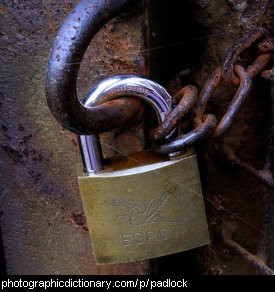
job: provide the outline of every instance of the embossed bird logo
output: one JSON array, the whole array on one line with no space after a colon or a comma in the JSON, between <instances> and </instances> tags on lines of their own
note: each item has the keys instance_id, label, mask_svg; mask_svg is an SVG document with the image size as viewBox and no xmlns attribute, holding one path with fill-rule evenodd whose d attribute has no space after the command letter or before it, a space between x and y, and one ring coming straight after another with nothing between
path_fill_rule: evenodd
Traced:
<instances>
[{"instance_id":1,"label":"embossed bird logo","mask_svg":"<svg viewBox=\"0 0 275 292\"><path fill-rule=\"evenodd\" d=\"M140 226L152 223L161 222L178 223L176 224L184 223L185 219L179 220L174 220L168 217L160 210L171 195L175 193L177 188L173 187L167 191L153 198L149 202L134 203L121 200L117 199L106 201L105 202L115 206L126 208L127 210L119 215L118 214L118 218L124 217L128 219L128 220L131 225Z\"/></svg>"}]
</instances>

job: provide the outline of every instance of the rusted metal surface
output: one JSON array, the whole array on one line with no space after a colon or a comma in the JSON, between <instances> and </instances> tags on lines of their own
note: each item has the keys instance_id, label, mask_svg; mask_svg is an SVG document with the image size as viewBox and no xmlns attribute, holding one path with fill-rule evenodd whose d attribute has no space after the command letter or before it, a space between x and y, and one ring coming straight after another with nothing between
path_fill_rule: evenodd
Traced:
<instances>
[{"instance_id":1,"label":"rusted metal surface","mask_svg":"<svg viewBox=\"0 0 275 292\"><path fill-rule=\"evenodd\" d=\"M267 53L259 55L253 63L246 68L248 74L251 79L255 78L258 74L262 72L265 67L267 66L271 59L271 54Z\"/></svg>"},{"instance_id":2,"label":"rusted metal surface","mask_svg":"<svg viewBox=\"0 0 275 292\"><path fill-rule=\"evenodd\" d=\"M263 40L258 44L258 47L259 51L263 53L265 52L269 52L274 50L274 42L272 38L267 38Z\"/></svg>"},{"instance_id":3,"label":"rusted metal surface","mask_svg":"<svg viewBox=\"0 0 275 292\"><path fill-rule=\"evenodd\" d=\"M264 168L259 170L254 167L253 166L237 157L237 156L233 149L228 146L226 148L226 145L223 149L227 159L233 164L237 165L242 169L246 171L254 176L268 186L268 187L273 188L274 184L273 179L273 174L271 169L269 169L268 164L264 166Z\"/></svg>"},{"instance_id":4,"label":"rusted metal surface","mask_svg":"<svg viewBox=\"0 0 275 292\"><path fill-rule=\"evenodd\" d=\"M240 84L238 89L234 97L228 107L228 109L221 120L215 128L212 133L213 138L214 137L218 137L225 133L233 124L242 106L251 90L252 86L252 82L249 76L243 67L238 65L235 65L235 71L240 80Z\"/></svg>"},{"instance_id":5,"label":"rusted metal surface","mask_svg":"<svg viewBox=\"0 0 275 292\"><path fill-rule=\"evenodd\" d=\"M198 103L194 110L195 119L194 117L195 125L199 125L202 121L203 114L205 113L209 100L222 80L232 83L238 84L238 89L226 112L221 120L212 132L212 137L218 137L225 133L232 125L252 88L252 79L256 77L267 66L271 59L271 53L264 53L259 55L252 64L250 64L245 70L242 66L234 64L234 63L241 52L248 48L259 38L271 34L265 29L261 28L257 28L251 30L235 42L234 45L227 50L226 56L222 66L217 68L208 79L201 92ZM272 41L269 37L265 43L265 39L259 45L265 51L272 50Z\"/></svg>"},{"instance_id":6,"label":"rusted metal surface","mask_svg":"<svg viewBox=\"0 0 275 292\"><path fill-rule=\"evenodd\" d=\"M123 73L130 74L132 73L145 76L147 71L145 48L144 50L145 43L144 38L146 31L145 14L144 9L145 5L140 2L134 10L130 8L128 13L123 13L117 18L108 23L94 38L92 42L92 46L88 47L82 62L78 78L78 93L82 103L85 97L90 90L92 84L96 84L105 77ZM103 153L105 158L114 156L119 153L116 149L125 153L130 153L144 149L146 145L143 127L143 122L140 122L143 115L143 110L141 110L136 119L120 128L114 130L100 135L100 137ZM86 70L87 66L92 67L94 70Z\"/></svg>"},{"instance_id":7,"label":"rusted metal surface","mask_svg":"<svg viewBox=\"0 0 275 292\"><path fill-rule=\"evenodd\" d=\"M44 91L46 68L52 43L59 27L78 1L34 1L1 1L0 8L0 59L1 65L0 80L1 104L0 141L1 169L6 169L1 174L1 226L6 264L8 274L142 274L149 273L148 262L138 262L130 264L103 266L96 266L92 250L77 183L76 166L81 160L76 136L65 130L54 120L48 108ZM124 14L110 22L97 35L84 57L78 80L78 88L80 96L84 96L95 82L106 76L123 72L144 74L146 69L143 51L144 41L144 8L140 6L129 14ZM141 131L136 125L110 134L117 148L127 150L141 147L144 143L139 138ZM127 142L125 131L132 142Z\"/></svg>"},{"instance_id":8,"label":"rusted metal surface","mask_svg":"<svg viewBox=\"0 0 275 292\"><path fill-rule=\"evenodd\" d=\"M269 73L273 69L269 70L262 71L261 77L265 78L271 81L272 81L271 90L272 100L270 103L270 119L268 129L268 140L267 144L266 157L264 161L263 169L257 169L248 163L242 160L238 157L233 149L228 145L223 146L223 150L228 160L232 163L238 165L242 169L243 169L258 179L263 183L272 189L274 187L273 172L273 151L274 153L273 146L274 141L273 130L274 126L273 125L274 121L272 117L273 117L273 98L274 100L273 93L273 79L269 78L270 77ZM264 72L267 72L267 78L265 76ZM271 43L269 40L269 44ZM262 56L264 55L259 55ZM270 55L269 58L270 60Z\"/></svg>"},{"instance_id":9,"label":"rusted metal surface","mask_svg":"<svg viewBox=\"0 0 275 292\"><path fill-rule=\"evenodd\" d=\"M195 107L194 112L194 119L196 127L193 131L178 138L174 141L166 143L158 148L158 152L167 154L169 151L176 152L180 151L204 138L211 130L211 137L216 138L221 136L232 127L233 123L236 119L243 105L251 91L253 85L252 80L267 66L271 59L271 53L265 53L258 56L254 62L247 67L247 70L242 66L235 63L237 57L243 51L248 48L259 38L271 34L265 29L261 28L257 28L248 31L244 36L238 39L227 51L224 63L214 71L210 77L206 82L201 92L197 105L195 106L195 100L180 103L174 110L158 128L151 131L151 138L155 140L164 139L169 133L179 122L184 114L188 113L191 109L190 103ZM216 126L216 117L214 120L212 115L205 120L204 116L209 100L222 80L232 83L238 84L238 88L235 95L230 103L226 112L221 119ZM254 168L249 166L249 164L242 162L235 157L234 159L241 167L254 175L259 174L259 177L265 177L264 181L269 185L272 183L272 176L263 171L257 172ZM267 48L271 49L270 38L263 47L267 50ZM235 72L229 73L231 67ZM184 90L188 88L186 86L182 93L184 96ZM232 76L228 80L228 74ZM190 92L186 96L190 98ZM181 111L178 110L181 106ZM210 117L212 118L210 122Z\"/></svg>"},{"instance_id":10,"label":"rusted metal surface","mask_svg":"<svg viewBox=\"0 0 275 292\"><path fill-rule=\"evenodd\" d=\"M52 113L62 126L67 128L77 134L93 134L105 132L119 127L126 123L139 113L141 109L141 101L133 98L122 98L118 101L110 101L103 105L85 107L79 100L76 89L77 85L77 77L81 62L88 46L97 32L110 20L121 13L125 8L126 5L133 7L137 0L113 0L92 2L89 0L81 0L64 22L57 35L52 50L47 70L46 85L46 94L49 107Z\"/></svg>"},{"instance_id":11,"label":"rusted metal surface","mask_svg":"<svg viewBox=\"0 0 275 292\"><path fill-rule=\"evenodd\" d=\"M270 35L269 31L264 28L260 27L258 28L252 29L247 33L244 34L244 36L237 40L227 52L222 65L222 74L223 78L227 83L231 83L233 82L234 72L234 65L237 59L244 50L250 47L256 41L260 38L263 37L270 37Z\"/></svg>"},{"instance_id":12,"label":"rusted metal surface","mask_svg":"<svg viewBox=\"0 0 275 292\"><path fill-rule=\"evenodd\" d=\"M155 151L159 153L166 154L177 152L185 149L188 147L193 146L193 145L207 137L211 132L213 130L217 123L215 116L210 114L206 114L204 117L204 121L198 126L194 129L186 134L180 136L176 138L169 142L165 142L165 143L158 147L157 147Z\"/></svg>"},{"instance_id":13,"label":"rusted metal surface","mask_svg":"<svg viewBox=\"0 0 275 292\"><path fill-rule=\"evenodd\" d=\"M250 92L252 85L249 75L242 66L236 65L235 67L235 71L240 80L240 84L238 89L234 97L229 105L227 110L223 117L212 132L211 135L213 137L218 137L220 136L231 127L239 112L245 100ZM221 67L218 67L212 74L204 86L201 92L200 96L199 101L194 110L195 117L194 120L196 125L200 125L203 120L203 116L206 110L209 100L220 83L222 79L222 72Z\"/></svg>"},{"instance_id":14,"label":"rusted metal surface","mask_svg":"<svg viewBox=\"0 0 275 292\"><path fill-rule=\"evenodd\" d=\"M229 238L226 238L226 236L223 240L225 243L239 255L247 261L265 274L268 275L274 275L274 271L267 266L262 259L261 259L254 255L250 253L245 249L241 247L238 243Z\"/></svg>"},{"instance_id":15,"label":"rusted metal surface","mask_svg":"<svg viewBox=\"0 0 275 292\"><path fill-rule=\"evenodd\" d=\"M221 67L218 67L209 77L207 81L205 83L200 93L199 100L195 107L193 111L194 113L194 121L195 125L199 125L202 123L203 119L209 100L212 96L217 87L219 86L222 79L222 76Z\"/></svg>"},{"instance_id":16,"label":"rusted metal surface","mask_svg":"<svg viewBox=\"0 0 275 292\"><path fill-rule=\"evenodd\" d=\"M196 87L190 85L181 89L174 97L174 101L177 105L166 117L164 121L157 127L151 130L149 134L150 138L155 141L164 139L178 124L184 116L192 110L198 99L198 92Z\"/></svg>"},{"instance_id":17,"label":"rusted metal surface","mask_svg":"<svg viewBox=\"0 0 275 292\"><path fill-rule=\"evenodd\" d=\"M270 53L263 53L258 56L252 64L248 66L246 70L241 66L234 64L233 67L236 75L232 75L230 81L240 85L233 99L230 103L226 112L219 123L213 130L211 134L212 137L216 138L224 134L232 125L241 109L251 90L252 86L252 79L256 77L269 63L272 57ZM225 60L222 66L217 68L207 81L202 90L199 99L199 101L194 110L195 119L194 120L196 125L201 125L206 108L209 100L220 83L222 79L228 78L227 79L228 84L229 82L227 69L232 66L229 63L236 59L238 54L247 48L261 36L268 33L266 29L259 28L257 29L253 29L248 32L242 37L234 43L233 47L230 47L227 51ZM258 170L254 167L238 158L230 146L224 145L223 149L228 160L233 163L237 164L241 168L245 170L259 179L269 187L273 187L273 175L271 170L265 167L261 170ZM267 41L263 40L258 46L261 51L271 51L273 48L272 40L268 37ZM265 73L264 76L267 75L267 79L269 79L269 73ZM182 149L176 148L177 152ZM265 72L271 72L269 70Z\"/></svg>"},{"instance_id":18,"label":"rusted metal surface","mask_svg":"<svg viewBox=\"0 0 275 292\"><path fill-rule=\"evenodd\" d=\"M262 72L269 63L272 57L270 53L264 53L259 55L252 64L249 65L246 70L243 66L234 63L241 52L248 48L259 38L271 34L265 29L261 28L257 28L248 31L231 46L227 51L225 59L221 67L218 67L207 80L200 94L198 102L196 106L195 92L196 88L193 86L185 87L175 96L178 98L183 95L182 101L168 116L162 124L155 129L151 130L150 138L154 140L159 140L164 139L181 120L184 115L192 110L194 106L194 121L197 128L175 140L167 143L158 148L158 152L167 154L170 151L177 152L203 139L211 130L211 137L216 138L221 136L232 127L243 105L251 91L253 85L252 81L256 76ZM216 118L213 120L213 115L208 116L207 123L204 115L210 98L220 84L223 79L228 83L237 84L238 88L235 95L229 105L227 110L216 126ZM252 171L252 167L235 159L235 163L237 163L244 169L253 174L259 173L259 177L266 177L266 182L272 182L272 177L268 179L268 174L263 174L264 171L258 172ZM262 41L262 50L272 49L271 41L269 37L267 42ZM228 74L232 76L228 80ZM232 68L232 73L228 73ZM193 92L189 90L192 88ZM210 117L212 118L210 123Z\"/></svg>"},{"instance_id":19,"label":"rusted metal surface","mask_svg":"<svg viewBox=\"0 0 275 292\"><path fill-rule=\"evenodd\" d=\"M265 70L261 73L261 77L262 77L271 81L274 81L274 68L273 68L269 70Z\"/></svg>"}]
</instances>

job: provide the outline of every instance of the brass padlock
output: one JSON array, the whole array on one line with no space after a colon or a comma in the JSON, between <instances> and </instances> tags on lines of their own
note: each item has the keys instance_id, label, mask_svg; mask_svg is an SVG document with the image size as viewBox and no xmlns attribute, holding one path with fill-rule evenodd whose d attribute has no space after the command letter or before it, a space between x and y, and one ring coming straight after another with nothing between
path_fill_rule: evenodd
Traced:
<instances>
[{"instance_id":1,"label":"brass padlock","mask_svg":"<svg viewBox=\"0 0 275 292\"><path fill-rule=\"evenodd\" d=\"M100 171L100 161L93 161L99 159L99 150L94 142L98 139L93 136L80 136L81 143L86 171L79 174L78 181L84 209L95 255L98 264L106 264L133 261L163 256L198 247L209 243L209 238L204 206L201 190L196 156L191 150L183 155L174 159L166 159L154 153L146 151L124 157L109 159L107 167ZM154 107L160 123L171 109L171 98L164 88L149 80L135 76L125 76L121 75L105 79L91 91L84 105L88 106L112 94L125 90L125 96L138 96L146 100ZM97 167L96 172L91 169L93 165Z\"/></svg>"},{"instance_id":2,"label":"brass padlock","mask_svg":"<svg viewBox=\"0 0 275 292\"><path fill-rule=\"evenodd\" d=\"M156 154L145 151L132 156L111 160L106 168L102 170L101 153L96 136L80 136L86 172L79 175L79 185L96 259L99 264L115 263L145 259L175 253L207 244L209 239L205 213L196 158L194 152L189 152L174 159L166 159ZM102 0L98 1L82 0L67 18L60 29L53 45L47 69L46 84L46 94L49 107L53 115L62 126L80 135L109 131L128 122L136 113L139 100L128 96L136 96L144 99L152 105L161 121L171 108L171 98L163 88L155 83L144 79L132 77L130 84L128 78L120 76L115 83L113 78L108 80L109 85L101 82L90 94L84 105L78 98L77 87L77 79L82 59L90 42L98 31L110 20L121 13L125 7L138 1L135 0ZM120 98L114 102L110 101L114 98ZM92 102L97 106L89 106Z\"/></svg>"}]
</instances>

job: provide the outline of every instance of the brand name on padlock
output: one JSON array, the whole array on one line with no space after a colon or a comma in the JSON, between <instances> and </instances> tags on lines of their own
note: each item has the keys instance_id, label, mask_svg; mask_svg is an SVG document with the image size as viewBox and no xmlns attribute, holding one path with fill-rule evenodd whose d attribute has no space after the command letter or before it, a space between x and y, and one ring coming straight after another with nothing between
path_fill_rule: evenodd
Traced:
<instances>
[{"instance_id":1,"label":"brand name on padlock","mask_svg":"<svg viewBox=\"0 0 275 292\"><path fill-rule=\"evenodd\" d=\"M156 230L149 230L142 232L130 233L121 235L121 241L124 246L141 245L158 241L174 240L179 238L186 234L186 227L182 225L177 225L179 226L173 226L166 228L160 228L155 231Z\"/></svg>"}]
</instances>

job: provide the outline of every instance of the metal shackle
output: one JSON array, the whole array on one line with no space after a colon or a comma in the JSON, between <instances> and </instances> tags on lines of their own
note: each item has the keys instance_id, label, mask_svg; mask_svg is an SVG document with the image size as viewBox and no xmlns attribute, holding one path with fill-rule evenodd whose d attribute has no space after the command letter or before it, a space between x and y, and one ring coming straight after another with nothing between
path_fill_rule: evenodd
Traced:
<instances>
[{"instance_id":1,"label":"metal shackle","mask_svg":"<svg viewBox=\"0 0 275 292\"><path fill-rule=\"evenodd\" d=\"M111 19L116 16L128 5L133 5L138 0L82 0L65 20L58 33L53 46L47 69L46 80L46 96L49 107L53 115L62 126L80 135L80 144L83 158L84 166L87 172L97 172L103 168L101 150L99 146L99 139L95 134L112 130L125 124L138 114L141 108L142 100L145 100L153 106L158 116L159 122L163 121L164 117L171 109L171 98L164 88L156 83L145 78L132 75L120 75L107 78L92 88L83 102L80 101L77 94L77 77L83 57L88 46L97 32Z\"/></svg>"},{"instance_id":2,"label":"metal shackle","mask_svg":"<svg viewBox=\"0 0 275 292\"><path fill-rule=\"evenodd\" d=\"M159 123L163 122L166 115L171 111L172 103L172 98L164 88L155 82L146 78L134 75L115 75L107 78L101 81L90 90L84 101L85 106L92 106L105 101L123 96L128 96L137 97L152 105L157 115ZM101 148L99 144L99 137L96 135L80 135L80 143L84 167L88 173L97 172L103 168Z\"/></svg>"},{"instance_id":3,"label":"metal shackle","mask_svg":"<svg viewBox=\"0 0 275 292\"><path fill-rule=\"evenodd\" d=\"M61 125L77 134L91 134L109 131L118 127L124 124L135 116L138 112L142 102L140 99L126 97L122 98L117 101L110 101L100 105L89 107L80 102L77 93L77 78L81 62L88 46L95 35L107 22L119 14L129 5L134 5L138 0L82 0L65 20L58 33L52 48L51 55L48 64L46 76L46 94L48 105L53 115ZM112 106L116 103L116 107Z\"/></svg>"}]
</instances>

